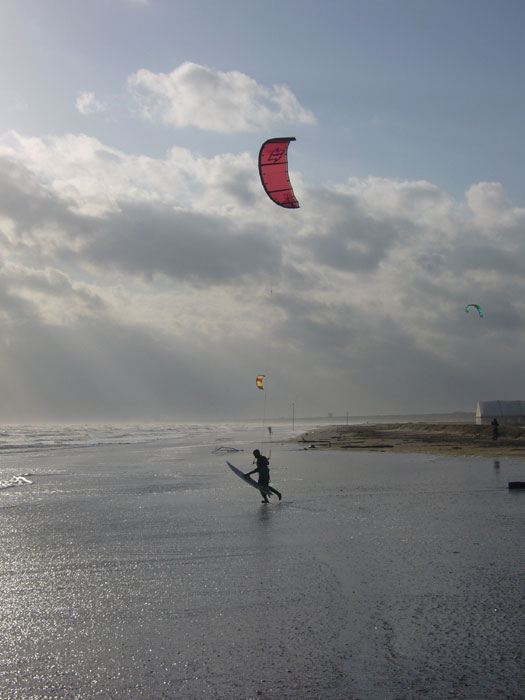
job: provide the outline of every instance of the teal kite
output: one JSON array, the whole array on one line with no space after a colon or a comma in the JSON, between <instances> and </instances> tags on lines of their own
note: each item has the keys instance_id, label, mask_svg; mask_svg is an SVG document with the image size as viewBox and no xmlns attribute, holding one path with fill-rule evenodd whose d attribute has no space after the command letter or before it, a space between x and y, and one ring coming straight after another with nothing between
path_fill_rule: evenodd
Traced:
<instances>
[{"instance_id":1,"label":"teal kite","mask_svg":"<svg viewBox=\"0 0 525 700\"><path fill-rule=\"evenodd\" d=\"M481 307L477 304L468 304L465 309L466 312L469 312L470 308L472 308L472 307L477 309L480 317L483 317L483 313Z\"/></svg>"}]
</instances>

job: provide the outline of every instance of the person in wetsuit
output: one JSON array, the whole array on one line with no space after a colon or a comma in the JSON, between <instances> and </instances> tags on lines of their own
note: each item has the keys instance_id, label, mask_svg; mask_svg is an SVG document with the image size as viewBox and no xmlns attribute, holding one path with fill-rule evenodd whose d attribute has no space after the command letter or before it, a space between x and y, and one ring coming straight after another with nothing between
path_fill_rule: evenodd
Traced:
<instances>
[{"instance_id":1,"label":"person in wetsuit","mask_svg":"<svg viewBox=\"0 0 525 700\"><path fill-rule=\"evenodd\" d=\"M254 461L257 465L255 469L245 474L246 477L257 472L258 474L258 483L259 485L267 488L278 496L280 501L282 497L281 493L269 485L270 478L269 461L267 457L261 454L259 450L257 448L252 452L255 458ZM263 503L268 503L267 494L261 489L261 493L263 497Z\"/></svg>"}]
</instances>

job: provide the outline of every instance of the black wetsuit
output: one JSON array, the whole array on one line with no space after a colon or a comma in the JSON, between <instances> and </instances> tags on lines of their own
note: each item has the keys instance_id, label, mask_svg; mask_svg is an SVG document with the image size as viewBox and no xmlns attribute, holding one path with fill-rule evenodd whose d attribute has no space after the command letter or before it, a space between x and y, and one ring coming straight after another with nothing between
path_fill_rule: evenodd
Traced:
<instances>
[{"instance_id":1,"label":"black wetsuit","mask_svg":"<svg viewBox=\"0 0 525 700\"><path fill-rule=\"evenodd\" d=\"M256 457L257 468L250 473L258 472L258 483L260 486L268 488L272 492L278 495L280 501L281 499L281 494L275 489L269 485L270 477L269 465L269 461L267 457L261 454ZM265 500L267 500L266 495L262 492L261 492Z\"/></svg>"},{"instance_id":2,"label":"black wetsuit","mask_svg":"<svg viewBox=\"0 0 525 700\"><path fill-rule=\"evenodd\" d=\"M261 454L256 458L257 467L255 471L258 473L258 483L263 486L268 486L270 478L269 461L267 457Z\"/></svg>"}]
</instances>

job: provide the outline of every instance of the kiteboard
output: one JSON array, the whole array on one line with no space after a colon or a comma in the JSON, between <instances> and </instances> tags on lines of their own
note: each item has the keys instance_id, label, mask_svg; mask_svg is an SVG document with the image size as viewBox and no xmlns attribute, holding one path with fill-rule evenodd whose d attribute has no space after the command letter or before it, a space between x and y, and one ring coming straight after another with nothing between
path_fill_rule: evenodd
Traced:
<instances>
[{"instance_id":1,"label":"kiteboard","mask_svg":"<svg viewBox=\"0 0 525 700\"><path fill-rule=\"evenodd\" d=\"M231 470L244 481L248 484L252 486L268 496L273 495L269 488L264 486L260 486L255 480L248 476L247 476L240 470L228 461L227 463Z\"/></svg>"}]
</instances>

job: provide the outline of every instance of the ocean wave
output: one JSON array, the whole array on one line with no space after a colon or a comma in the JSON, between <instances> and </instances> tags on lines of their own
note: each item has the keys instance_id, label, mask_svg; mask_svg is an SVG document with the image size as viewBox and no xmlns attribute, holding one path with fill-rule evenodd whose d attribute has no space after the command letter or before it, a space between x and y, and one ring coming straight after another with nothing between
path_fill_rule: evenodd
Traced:
<instances>
[{"instance_id":1,"label":"ocean wave","mask_svg":"<svg viewBox=\"0 0 525 700\"><path fill-rule=\"evenodd\" d=\"M226 439L235 432L253 427L245 424L231 423L182 423L123 424L25 425L4 426L0 434L0 453L17 452L42 451L115 445L128 445L169 440L180 442L197 440L201 439L205 442L216 440L218 435Z\"/></svg>"}]
</instances>

